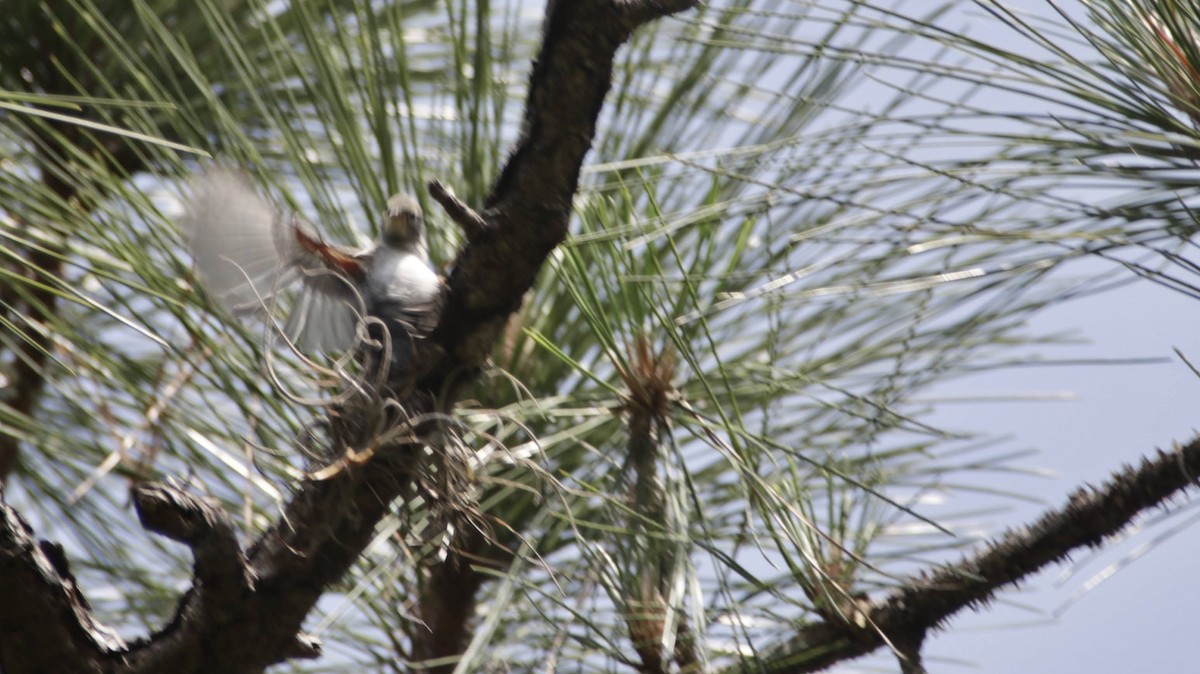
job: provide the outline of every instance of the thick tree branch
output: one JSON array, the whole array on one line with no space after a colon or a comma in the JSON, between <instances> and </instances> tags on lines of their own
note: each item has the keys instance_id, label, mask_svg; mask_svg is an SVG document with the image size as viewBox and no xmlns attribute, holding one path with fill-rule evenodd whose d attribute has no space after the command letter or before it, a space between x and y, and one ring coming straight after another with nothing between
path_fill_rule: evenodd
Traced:
<instances>
[{"instance_id":1,"label":"thick tree branch","mask_svg":"<svg viewBox=\"0 0 1200 674\"><path fill-rule=\"evenodd\" d=\"M418 599L418 611L423 624L418 626L412 635L411 656L416 663L438 663L418 665L421 671L431 674L449 674L454 671L456 663L446 660L463 652L470 640L470 630L475 613L477 594L488 577L470 566L465 559L453 556L449 561L433 565L429 570Z\"/></svg>"},{"instance_id":2,"label":"thick tree branch","mask_svg":"<svg viewBox=\"0 0 1200 674\"><path fill-rule=\"evenodd\" d=\"M488 356L509 315L516 311L550 251L565 238L583 160L592 145L597 117L611 84L613 60L617 49L641 23L695 6L696 0L653 1L649 0L552 0L548 4L541 50L533 66L521 134L480 214L487 226L475 236L456 259L448 284L448 302L433 338L444 348L449 358L433 373L442 379L456 368L468 372Z\"/></svg>"},{"instance_id":3,"label":"thick tree branch","mask_svg":"<svg viewBox=\"0 0 1200 674\"><path fill-rule=\"evenodd\" d=\"M210 600L228 599L243 591L252 590L254 584L237 540L237 533L232 520L222 509L215 499L197 497L163 485L146 484L135 487L133 491L134 500L141 523L148 530L186 544L192 548L195 558L195 579L211 595ZM221 590L225 596L216 596L216 590Z\"/></svg>"},{"instance_id":4,"label":"thick tree branch","mask_svg":"<svg viewBox=\"0 0 1200 674\"><path fill-rule=\"evenodd\" d=\"M639 25L698 5L698 0L552 0L547 4L542 46L533 66L521 133L481 212L476 212L449 193L439 182L429 185L430 193L467 235L468 243L456 260L447 283L447 303L433 337L446 356L423 383L431 391L452 389L489 356L510 315L517 311L550 252L565 239L583 159L591 147L600 110L611 84L613 61L617 50ZM431 569L431 585L445 585L444 604L429 603L427 638L413 644L416 659L437 658L462 649L472 613L474 597L485 576L470 568L442 566Z\"/></svg>"},{"instance_id":5,"label":"thick tree branch","mask_svg":"<svg viewBox=\"0 0 1200 674\"><path fill-rule=\"evenodd\" d=\"M841 661L864 655L885 645L885 638L897 644L919 644L927 632L939 627L956 612L985 604L1000 590L1064 559L1080 547L1096 547L1131 523L1141 512L1160 505L1197 481L1200 476L1200 437L1170 453L1160 452L1152 459L1145 459L1140 466L1127 468L1113 477L1101 488L1083 487L1071 495L1063 508L1045 513L1033 526L1009 533L974 556L926 574L897 590L884 600L862 608L868 617L864 628L853 624L826 622L801 629L798 634L760 658L744 663L737 671L795 674L819 671Z\"/></svg>"},{"instance_id":6,"label":"thick tree branch","mask_svg":"<svg viewBox=\"0 0 1200 674\"><path fill-rule=\"evenodd\" d=\"M92 619L90 607L76 585L60 546L43 541L35 541L32 530L14 509L3 502L3 491L0 487L0 598L0 671L16 673L24 672L67 671L85 673L103 671L103 662L125 649L126 645L117 635Z\"/></svg>"},{"instance_id":7,"label":"thick tree branch","mask_svg":"<svg viewBox=\"0 0 1200 674\"><path fill-rule=\"evenodd\" d=\"M195 561L193 587L180 606L174 621L152 639L153 647L143 649L139 655L139 666L142 671L150 671L170 664L173 655L203 648L192 636L197 630L189 629L192 625L218 621L230 615L229 607L237 605L254 592L254 577L237 541L237 532L232 520L215 499L197 497L163 485L140 485L133 490L134 501L140 520L146 529L186 544L192 549ZM320 653L318 648L310 647L308 653L314 656Z\"/></svg>"}]
</instances>

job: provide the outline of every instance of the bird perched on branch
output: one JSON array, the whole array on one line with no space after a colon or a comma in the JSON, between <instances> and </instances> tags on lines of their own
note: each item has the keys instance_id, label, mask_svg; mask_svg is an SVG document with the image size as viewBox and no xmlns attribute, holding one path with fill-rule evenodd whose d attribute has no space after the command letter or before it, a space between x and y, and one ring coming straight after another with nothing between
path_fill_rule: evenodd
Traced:
<instances>
[{"instance_id":1,"label":"bird perched on branch","mask_svg":"<svg viewBox=\"0 0 1200 674\"><path fill-rule=\"evenodd\" d=\"M236 313L262 313L272 308L281 292L300 283L282 332L302 351L343 351L353 348L360 338L382 340L378 325L388 328L392 371L412 368L413 342L432 327L440 294L440 281L430 262L421 208L413 197L399 194L388 199L379 244L358 252L327 243L313 225L296 215L284 213L257 194L244 176L222 168L212 168L191 181L181 228L190 245L198 273L207 291Z\"/></svg>"}]
</instances>

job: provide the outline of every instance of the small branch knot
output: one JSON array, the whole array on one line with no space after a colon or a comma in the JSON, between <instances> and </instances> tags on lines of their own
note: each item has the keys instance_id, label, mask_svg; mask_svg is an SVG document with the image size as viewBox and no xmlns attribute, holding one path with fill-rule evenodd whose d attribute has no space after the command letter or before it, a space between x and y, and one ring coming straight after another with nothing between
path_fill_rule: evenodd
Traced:
<instances>
[{"instance_id":1,"label":"small branch knot","mask_svg":"<svg viewBox=\"0 0 1200 674\"><path fill-rule=\"evenodd\" d=\"M233 524L215 499L195 496L168 486L159 484L141 484L133 488L134 503L141 523L148 530L194 547L204 538L222 530L233 530Z\"/></svg>"},{"instance_id":2,"label":"small branch knot","mask_svg":"<svg viewBox=\"0 0 1200 674\"><path fill-rule=\"evenodd\" d=\"M133 497L139 519L146 529L185 544L192 548L195 564L194 570L197 582L208 588L221 588L227 591L250 589L253 584L253 577L238 542L234 522L214 498L191 495L168 485L148 483L133 487ZM205 597L207 602L215 597Z\"/></svg>"}]
</instances>

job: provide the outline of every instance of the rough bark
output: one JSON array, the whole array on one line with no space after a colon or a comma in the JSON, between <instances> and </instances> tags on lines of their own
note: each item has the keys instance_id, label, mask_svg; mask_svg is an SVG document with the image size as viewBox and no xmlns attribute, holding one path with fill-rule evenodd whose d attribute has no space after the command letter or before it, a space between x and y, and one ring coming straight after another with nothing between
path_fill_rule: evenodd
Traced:
<instances>
[{"instance_id":1,"label":"rough bark","mask_svg":"<svg viewBox=\"0 0 1200 674\"><path fill-rule=\"evenodd\" d=\"M444 366L480 363L489 354L510 315L516 311L549 253L565 238L583 158L591 146L600 109L610 87L614 53L639 24L693 6L697 0L553 0L548 4L541 50L533 66L521 134L480 215L485 226L468 232L469 242L456 261L449 283L448 302L434 338L450 355ZM444 379L448 370L438 369L433 375Z\"/></svg>"},{"instance_id":2,"label":"rough bark","mask_svg":"<svg viewBox=\"0 0 1200 674\"><path fill-rule=\"evenodd\" d=\"M89 606L77 587L61 548L49 542L36 540L32 530L13 508L0 501L0 596L5 599L0 605L0 669L4 672L41 672L58 670L84 673L103 672L102 657L127 647L122 640L94 620Z\"/></svg>"}]
</instances>

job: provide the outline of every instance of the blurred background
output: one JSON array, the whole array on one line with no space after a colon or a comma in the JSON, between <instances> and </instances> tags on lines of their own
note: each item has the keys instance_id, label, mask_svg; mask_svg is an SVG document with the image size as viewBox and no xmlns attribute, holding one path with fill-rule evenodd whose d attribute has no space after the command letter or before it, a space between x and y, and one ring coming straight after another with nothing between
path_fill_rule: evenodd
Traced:
<instances>
[{"instance_id":1,"label":"blurred background","mask_svg":"<svg viewBox=\"0 0 1200 674\"><path fill-rule=\"evenodd\" d=\"M679 615L671 641L715 669L768 648L801 626L828 617L860 592L878 598L915 571L968 554L978 542L1031 521L1071 491L1193 435L1196 400L1194 201L1200 133L1200 6L1189 0L1004 1L719 0L646 28L622 51L577 198L571 239L556 252L456 419L479 458L480 508L500 522L501 569L480 571L464 671L628 670L646 657L629 649L647 605ZM187 177L216 161L236 167L281 210L299 212L343 245L370 241L388 193L417 193L430 217L434 259L448 265L460 240L422 188L435 177L480 206L516 135L544 4L453 0L193 3L61 0L8 7L0 31L0 465L7 496L45 538L63 542L89 601L129 639L166 621L191 577L186 552L140 531L127 501L130 483L171 478L222 499L252 541L318 459L297 450L297 437L320 422L322 385L307 367L271 343L269 329L221 313L195 284L177 227ZM978 612L960 614L925 649L930 671L1192 671L1185 613L1197 595L1180 582L1196 548L1190 504L1184 497L1099 553L1082 552ZM420 500L399 503L354 572L323 599L307 628L326 642L327 657L278 671L408 671L426 636L420 607L437 597L450 535ZM895 659L886 654L842 665L840 671L897 671Z\"/></svg>"}]
</instances>

